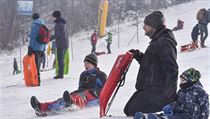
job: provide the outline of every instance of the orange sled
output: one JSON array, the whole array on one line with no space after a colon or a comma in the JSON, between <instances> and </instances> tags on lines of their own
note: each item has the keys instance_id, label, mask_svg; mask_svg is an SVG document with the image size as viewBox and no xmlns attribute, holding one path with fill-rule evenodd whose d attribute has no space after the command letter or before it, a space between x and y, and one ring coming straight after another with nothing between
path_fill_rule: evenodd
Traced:
<instances>
[{"instance_id":1,"label":"orange sled","mask_svg":"<svg viewBox=\"0 0 210 119\"><path fill-rule=\"evenodd\" d=\"M26 55L23 59L24 76L25 84L25 85L29 87L32 86L38 86L38 78L36 65L35 60L35 55L33 54L30 56Z\"/></svg>"}]
</instances>

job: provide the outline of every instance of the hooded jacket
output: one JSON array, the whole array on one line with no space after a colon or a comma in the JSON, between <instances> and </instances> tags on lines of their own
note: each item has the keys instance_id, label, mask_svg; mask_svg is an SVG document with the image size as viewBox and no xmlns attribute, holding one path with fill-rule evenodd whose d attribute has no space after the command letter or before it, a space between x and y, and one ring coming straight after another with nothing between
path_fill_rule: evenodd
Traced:
<instances>
[{"instance_id":1,"label":"hooded jacket","mask_svg":"<svg viewBox=\"0 0 210 119\"><path fill-rule=\"evenodd\" d=\"M54 22L56 23L54 29L55 32L54 37L56 40L56 44L57 48L68 48L69 46L69 34L68 29L66 25L66 21L62 18L57 18Z\"/></svg>"},{"instance_id":2,"label":"hooded jacket","mask_svg":"<svg viewBox=\"0 0 210 119\"><path fill-rule=\"evenodd\" d=\"M32 48L33 51L44 51L45 49L45 44L42 44L38 42L38 35L39 29L41 24L44 24L44 21L41 19L39 18L32 21L31 31L30 38L29 47Z\"/></svg>"},{"instance_id":3,"label":"hooded jacket","mask_svg":"<svg viewBox=\"0 0 210 119\"><path fill-rule=\"evenodd\" d=\"M176 48L177 42L176 44L175 38L171 30L163 28L162 30L157 30L151 38L152 39L150 43L144 54L139 55L137 59L140 65L140 67L137 78L136 87L137 91L142 91L146 90L150 92L158 94L160 97L165 98L170 98L174 93L175 95L177 87L178 71L178 66L176 61L177 57L177 52Z\"/></svg>"}]
</instances>

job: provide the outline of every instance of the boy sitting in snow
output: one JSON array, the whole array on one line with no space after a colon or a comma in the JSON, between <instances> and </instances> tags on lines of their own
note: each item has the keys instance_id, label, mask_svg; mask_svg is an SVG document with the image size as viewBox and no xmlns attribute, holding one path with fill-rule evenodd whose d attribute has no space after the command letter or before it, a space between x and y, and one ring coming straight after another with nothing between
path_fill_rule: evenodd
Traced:
<instances>
[{"instance_id":1,"label":"boy sitting in snow","mask_svg":"<svg viewBox=\"0 0 210 119\"><path fill-rule=\"evenodd\" d=\"M52 102L47 102L43 103L39 102L35 96L32 96L31 99L31 105L35 111L36 115L41 116L47 116L48 113L52 112L56 112L63 111L67 110L76 105L77 107L82 108L89 105L91 106L92 105L98 104L98 99L100 92L104 85L107 78L106 74L104 72L100 71L97 67L98 60L96 55L94 54L90 54L86 56L84 60L85 71L81 73L80 77L78 90L74 91L69 94L68 90L63 93L63 97L56 100Z\"/></svg>"},{"instance_id":2,"label":"boy sitting in snow","mask_svg":"<svg viewBox=\"0 0 210 119\"><path fill-rule=\"evenodd\" d=\"M209 113L209 100L208 95L204 90L202 85L199 80L201 76L200 77L200 72L194 69L195 68L190 68L182 73L180 77L181 81L179 86L180 86L181 89L178 92L176 96L175 102L168 104L162 108L163 112L163 114L158 114L160 115L150 113L146 116L141 112L137 112L135 115L134 119L145 119L146 117L149 119L208 119Z\"/></svg>"}]
</instances>

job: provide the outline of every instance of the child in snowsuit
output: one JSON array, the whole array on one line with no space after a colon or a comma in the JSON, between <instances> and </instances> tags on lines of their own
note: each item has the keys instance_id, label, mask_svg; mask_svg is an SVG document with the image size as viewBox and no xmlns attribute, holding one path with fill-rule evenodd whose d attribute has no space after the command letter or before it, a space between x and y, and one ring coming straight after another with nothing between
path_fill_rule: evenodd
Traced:
<instances>
[{"instance_id":1,"label":"child in snowsuit","mask_svg":"<svg viewBox=\"0 0 210 119\"><path fill-rule=\"evenodd\" d=\"M198 48L198 37L200 33L199 32L199 26L197 23L193 28L191 33L192 43L191 47L189 47L193 49Z\"/></svg>"},{"instance_id":2,"label":"child in snowsuit","mask_svg":"<svg viewBox=\"0 0 210 119\"><path fill-rule=\"evenodd\" d=\"M208 119L209 113L209 100L208 95L203 88L203 87L199 80L201 76L199 71L195 70L194 68L190 68L182 73L180 76L181 81L179 86L180 86L181 90L180 88L179 90L175 97L175 102L168 104L161 109L165 112L159 115L153 114L151 113L147 115L148 119ZM134 119L141 119L145 118L143 113L139 112L137 112Z\"/></svg>"},{"instance_id":3,"label":"child in snowsuit","mask_svg":"<svg viewBox=\"0 0 210 119\"><path fill-rule=\"evenodd\" d=\"M112 42L112 33L110 32L108 32L108 38L106 40L107 43L107 47L108 53L106 54L110 54L111 53L110 46Z\"/></svg>"},{"instance_id":4,"label":"child in snowsuit","mask_svg":"<svg viewBox=\"0 0 210 119\"><path fill-rule=\"evenodd\" d=\"M35 96L32 96L31 99L31 105L35 111L36 115L41 116L46 116L51 112L65 111L66 110L76 105L77 107L82 108L86 107L87 106L95 105L99 104L99 100L98 99L100 92L102 89L104 85L107 78L106 74L104 72L100 71L97 67L98 60L96 55L94 54L90 54L86 56L84 60L85 71L81 73L79 81L79 85L78 90L74 91L70 93L67 91L66 90L63 94L63 97L56 100L52 102L47 102L43 103L39 102Z\"/></svg>"}]
</instances>

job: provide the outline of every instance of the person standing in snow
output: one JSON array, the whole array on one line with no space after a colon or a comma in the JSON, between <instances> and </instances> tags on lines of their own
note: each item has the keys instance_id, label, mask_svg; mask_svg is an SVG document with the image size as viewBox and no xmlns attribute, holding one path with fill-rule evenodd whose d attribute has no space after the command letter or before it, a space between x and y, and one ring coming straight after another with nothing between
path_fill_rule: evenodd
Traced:
<instances>
[{"instance_id":1,"label":"person standing in snow","mask_svg":"<svg viewBox=\"0 0 210 119\"><path fill-rule=\"evenodd\" d=\"M148 119L158 119L162 118L167 119L208 119L209 115L209 96L205 91L200 81L199 80L201 76L199 71L193 68L190 68L182 73L180 76L181 81L179 86L181 87L175 97L175 101L171 103L166 105L162 108L163 112L163 113L159 115L150 113L149 115L148 113ZM145 117L143 113L139 112L135 114L135 115L136 118L133 119L142 119Z\"/></svg>"},{"instance_id":2,"label":"person standing in snow","mask_svg":"<svg viewBox=\"0 0 210 119\"><path fill-rule=\"evenodd\" d=\"M94 54L96 53L96 49L97 39L97 31L95 29L94 32L91 36L91 42L92 48L91 53L95 53Z\"/></svg>"},{"instance_id":3,"label":"person standing in snow","mask_svg":"<svg viewBox=\"0 0 210 119\"><path fill-rule=\"evenodd\" d=\"M151 41L144 54L138 50L132 49L129 52L133 53L134 57L140 66L135 87L137 91L134 93L127 103L124 109L124 113L128 116L134 116L135 112L145 112L143 113L152 112L156 112L161 111L162 107L167 104L173 101L173 97L176 93L178 76L178 66L176 61L177 57L177 51L176 47L177 43L173 34L171 30L165 27L165 19L163 14L159 11L155 11L145 17L144 22L144 27L145 35L149 37Z\"/></svg>"},{"instance_id":4,"label":"person standing in snow","mask_svg":"<svg viewBox=\"0 0 210 119\"><path fill-rule=\"evenodd\" d=\"M14 76L16 72L17 75L18 70L18 66L16 58L14 58L13 65L13 74Z\"/></svg>"},{"instance_id":5,"label":"person standing in snow","mask_svg":"<svg viewBox=\"0 0 210 119\"><path fill-rule=\"evenodd\" d=\"M98 67L97 68L98 60L98 59L96 55L94 54L90 54L85 57L84 62L85 71L81 73L79 81L79 85L78 90L74 91L69 94L68 90L63 93L63 97L56 100L52 102L47 102L43 103L39 102L35 96L32 96L31 99L31 105L35 111L36 115L41 116L47 116L48 113L53 111L60 111L64 110L69 107L71 107L72 104L77 106L81 108L88 106L95 105L95 104L98 105L100 91L101 91L104 85L107 78L106 74L104 72L100 71Z\"/></svg>"},{"instance_id":6,"label":"person standing in snow","mask_svg":"<svg viewBox=\"0 0 210 119\"><path fill-rule=\"evenodd\" d=\"M107 47L108 53L106 54L110 54L111 53L110 46L112 43L112 33L110 32L108 32L108 38L106 39L107 45Z\"/></svg>"},{"instance_id":7,"label":"person standing in snow","mask_svg":"<svg viewBox=\"0 0 210 119\"><path fill-rule=\"evenodd\" d=\"M55 21L54 33L55 33L51 38L51 40L55 39L56 43L57 52L58 66L58 75L55 76L54 79L61 79L63 78L64 70L64 58L67 48L68 50L69 44L69 36L68 29L66 23L66 22L61 16L61 15L60 11L54 11L52 15L55 18L54 23Z\"/></svg>"},{"instance_id":8,"label":"person standing in snow","mask_svg":"<svg viewBox=\"0 0 210 119\"><path fill-rule=\"evenodd\" d=\"M204 48L208 46L204 45L206 38L207 40L208 34L208 27L207 27L209 22L210 22L208 17L210 10L206 10L204 7L202 10L201 8L197 14L197 16L198 24L200 29L200 33L201 37L200 38L201 44L200 44L202 48Z\"/></svg>"},{"instance_id":9,"label":"person standing in snow","mask_svg":"<svg viewBox=\"0 0 210 119\"><path fill-rule=\"evenodd\" d=\"M193 49L198 48L198 37L200 33L199 32L199 26L197 23L193 28L191 33L192 43L191 47L189 47Z\"/></svg>"},{"instance_id":10,"label":"person standing in snow","mask_svg":"<svg viewBox=\"0 0 210 119\"><path fill-rule=\"evenodd\" d=\"M30 57L33 53L35 56L35 61L37 70L38 80L38 84L39 86L41 82L40 75L40 69L42 58L45 48L46 44L43 44L38 41L38 35L39 29L42 24L44 24L44 22L41 18L40 20L40 17L38 13L34 13L32 16L33 21L32 22L31 30L30 39L28 50L28 54Z\"/></svg>"}]
</instances>

